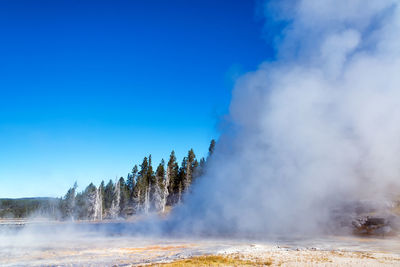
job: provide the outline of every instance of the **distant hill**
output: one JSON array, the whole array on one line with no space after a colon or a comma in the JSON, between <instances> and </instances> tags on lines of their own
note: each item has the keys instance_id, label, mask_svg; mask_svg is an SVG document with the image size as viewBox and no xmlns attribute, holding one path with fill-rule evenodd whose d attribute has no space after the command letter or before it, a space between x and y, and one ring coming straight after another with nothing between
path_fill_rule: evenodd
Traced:
<instances>
[{"instance_id":1,"label":"distant hill","mask_svg":"<svg viewBox=\"0 0 400 267\"><path fill-rule=\"evenodd\" d=\"M38 197L34 198L22 198L14 199L6 198L0 199L0 218L24 218L32 216L44 216L57 217L59 204L60 199L56 198L44 197Z\"/></svg>"}]
</instances>

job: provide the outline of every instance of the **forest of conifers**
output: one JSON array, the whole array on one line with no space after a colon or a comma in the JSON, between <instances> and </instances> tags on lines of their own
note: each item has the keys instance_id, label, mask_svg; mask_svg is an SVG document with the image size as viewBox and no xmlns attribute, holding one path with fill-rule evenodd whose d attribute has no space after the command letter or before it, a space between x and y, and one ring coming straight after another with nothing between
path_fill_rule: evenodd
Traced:
<instances>
[{"instance_id":1,"label":"forest of conifers","mask_svg":"<svg viewBox=\"0 0 400 267\"><path fill-rule=\"evenodd\" d=\"M197 159L193 149L190 149L179 166L174 150L170 154L168 162L162 160L154 169L151 155L144 158L140 165L135 165L126 178L122 177L114 181L110 179L106 184L103 180L97 188L92 182L82 191L78 192L76 183L67 192L63 198L38 201L34 199L14 200L0 200L0 216L5 215L20 218L34 215L51 217L56 219L69 220L96 220L124 218L137 214L144 214L152 212L166 212L170 207L180 203L184 194L188 191L192 183L201 176L209 158L214 151L215 141L211 140L207 158Z\"/></svg>"}]
</instances>

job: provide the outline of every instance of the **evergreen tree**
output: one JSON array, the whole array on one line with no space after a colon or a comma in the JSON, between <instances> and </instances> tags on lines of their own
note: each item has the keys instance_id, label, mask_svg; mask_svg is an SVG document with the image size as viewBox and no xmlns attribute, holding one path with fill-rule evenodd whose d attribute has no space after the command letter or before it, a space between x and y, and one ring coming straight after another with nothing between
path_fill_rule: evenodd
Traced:
<instances>
[{"instance_id":1,"label":"evergreen tree","mask_svg":"<svg viewBox=\"0 0 400 267\"><path fill-rule=\"evenodd\" d=\"M97 190L96 186L92 183L90 183L85 190L84 193L86 201L85 206L86 204L86 216L83 216L87 219L93 219L95 214L95 210L96 200Z\"/></svg>"},{"instance_id":2,"label":"evergreen tree","mask_svg":"<svg viewBox=\"0 0 400 267\"><path fill-rule=\"evenodd\" d=\"M197 162L195 154L193 150L194 149L190 149L186 158L186 169L184 173L183 182L183 186L185 191L188 191L191 184L192 184L193 178L193 174L198 165L198 160Z\"/></svg>"},{"instance_id":3,"label":"evergreen tree","mask_svg":"<svg viewBox=\"0 0 400 267\"><path fill-rule=\"evenodd\" d=\"M146 200L147 194L146 196L148 180L147 178L149 170L149 163L147 157L145 157L142 162L140 166L140 170L138 173L137 180L135 188L136 202L137 203L136 212L138 212L143 211Z\"/></svg>"},{"instance_id":4,"label":"evergreen tree","mask_svg":"<svg viewBox=\"0 0 400 267\"><path fill-rule=\"evenodd\" d=\"M102 180L99 186L99 192L101 200L101 212L102 212L101 216L98 216L102 218L104 216L105 206L105 190L104 181Z\"/></svg>"},{"instance_id":5,"label":"evergreen tree","mask_svg":"<svg viewBox=\"0 0 400 267\"><path fill-rule=\"evenodd\" d=\"M198 166L196 167L194 172L193 175L193 180L195 180L195 179L204 175L206 162L204 157L202 157L199 162Z\"/></svg>"},{"instance_id":6,"label":"evergreen tree","mask_svg":"<svg viewBox=\"0 0 400 267\"><path fill-rule=\"evenodd\" d=\"M179 168L176 157L174 151L172 151L167 165L167 177L166 186L167 190L166 195L165 205L172 205L176 203L177 197L179 190Z\"/></svg>"},{"instance_id":7,"label":"evergreen tree","mask_svg":"<svg viewBox=\"0 0 400 267\"><path fill-rule=\"evenodd\" d=\"M110 209L111 209L114 196L114 191L115 189L113 181L112 182L111 178L105 187L104 192L104 205L105 213L108 214L110 213Z\"/></svg>"},{"instance_id":8,"label":"evergreen tree","mask_svg":"<svg viewBox=\"0 0 400 267\"><path fill-rule=\"evenodd\" d=\"M152 166L152 158L149 154L148 167L146 178L146 186L145 203L144 210L145 208L145 213L147 213L151 210L152 206L152 202L154 194L154 190L156 181Z\"/></svg>"},{"instance_id":9,"label":"evergreen tree","mask_svg":"<svg viewBox=\"0 0 400 267\"><path fill-rule=\"evenodd\" d=\"M208 151L207 159L206 160L203 156L200 160L198 164L199 165L195 167L195 170L193 174L193 180L197 178L198 177L203 176L205 172L207 163L212 155L213 155L215 148L216 142L213 138L210 143L210 145Z\"/></svg>"},{"instance_id":10,"label":"evergreen tree","mask_svg":"<svg viewBox=\"0 0 400 267\"><path fill-rule=\"evenodd\" d=\"M68 190L65 196L61 202L61 209L63 216L63 218L74 219L75 207L76 190L78 186L77 187L77 182L75 182L73 187Z\"/></svg>"},{"instance_id":11,"label":"evergreen tree","mask_svg":"<svg viewBox=\"0 0 400 267\"><path fill-rule=\"evenodd\" d=\"M175 203L180 203L182 198L182 195L185 189L186 181L187 163L187 157L184 157L182 161L181 165L178 172L178 176L177 183L174 190L176 195Z\"/></svg>"},{"instance_id":12,"label":"evergreen tree","mask_svg":"<svg viewBox=\"0 0 400 267\"><path fill-rule=\"evenodd\" d=\"M214 152L215 148L216 142L213 138L210 143L208 155L208 157L211 157Z\"/></svg>"},{"instance_id":13,"label":"evergreen tree","mask_svg":"<svg viewBox=\"0 0 400 267\"><path fill-rule=\"evenodd\" d=\"M138 168L137 165L135 165L132 170L131 174L128 176L127 183L127 187L129 194L129 200L130 204L133 204L134 197L135 181L137 177L138 172Z\"/></svg>"},{"instance_id":14,"label":"evergreen tree","mask_svg":"<svg viewBox=\"0 0 400 267\"><path fill-rule=\"evenodd\" d=\"M157 168L156 173L156 179L161 188L162 190L164 186L165 174L165 162L163 158Z\"/></svg>"},{"instance_id":15,"label":"evergreen tree","mask_svg":"<svg viewBox=\"0 0 400 267\"><path fill-rule=\"evenodd\" d=\"M78 192L75 197L74 215L74 219L82 220L86 218L83 217L87 216L87 209L85 195L84 197L83 192Z\"/></svg>"},{"instance_id":16,"label":"evergreen tree","mask_svg":"<svg viewBox=\"0 0 400 267\"><path fill-rule=\"evenodd\" d=\"M153 197L154 207L156 211L161 211L163 208L163 196L164 190L165 170L165 163L163 158L161 162L158 166L156 170L155 181Z\"/></svg>"},{"instance_id":17,"label":"evergreen tree","mask_svg":"<svg viewBox=\"0 0 400 267\"><path fill-rule=\"evenodd\" d=\"M120 195L119 210L120 208L119 214L120 216L125 217L127 213L127 209L129 208L129 203L130 195L128 187L123 177L120 177L119 181L120 191Z\"/></svg>"},{"instance_id":18,"label":"evergreen tree","mask_svg":"<svg viewBox=\"0 0 400 267\"><path fill-rule=\"evenodd\" d=\"M76 194L75 207L75 215L77 219L83 220L92 219L94 216L95 209L96 193L97 190L93 183L90 183L85 189L85 190Z\"/></svg>"}]
</instances>

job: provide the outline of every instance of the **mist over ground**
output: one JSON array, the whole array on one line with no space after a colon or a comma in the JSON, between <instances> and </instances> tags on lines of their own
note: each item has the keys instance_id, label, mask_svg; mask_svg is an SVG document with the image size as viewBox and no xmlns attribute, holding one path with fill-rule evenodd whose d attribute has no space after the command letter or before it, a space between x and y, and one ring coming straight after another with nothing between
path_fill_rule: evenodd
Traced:
<instances>
[{"instance_id":1,"label":"mist over ground","mask_svg":"<svg viewBox=\"0 0 400 267\"><path fill-rule=\"evenodd\" d=\"M323 0L302 0L298 1L266 1L262 6L266 16L266 31L268 35L268 25L280 24L285 26L280 35L274 37L277 53L276 60L262 63L257 70L239 78L234 89L227 122L205 176L200 179L182 205L171 216L172 231L226 235L265 235L273 233L319 233L331 230L337 209L358 201L388 205L399 192L400 180L400 19L399 1L391 0Z\"/></svg>"}]
</instances>

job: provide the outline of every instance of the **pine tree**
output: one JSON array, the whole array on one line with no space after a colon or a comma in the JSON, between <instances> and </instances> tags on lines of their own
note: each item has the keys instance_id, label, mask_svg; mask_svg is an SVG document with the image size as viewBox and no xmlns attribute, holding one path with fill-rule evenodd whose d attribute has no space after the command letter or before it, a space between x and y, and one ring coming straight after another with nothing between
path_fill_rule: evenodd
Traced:
<instances>
[{"instance_id":1,"label":"pine tree","mask_svg":"<svg viewBox=\"0 0 400 267\"><path fill-rule=\"evenodd\" d=\"M73 187L68 190L64 198L61 203L61 208L63 215L64 218L68 218L72 220L74 220L75 206L76 190L78 186L77 187L77 182L75 182Z\"/></svg>"},{"instance_id":2,"label":"pine tree","mask_svg":"<svg viewBox=\"0 0 400 267\"><path fill-rule=\"evenodd\" d=\"M211 157L213 155L215 148L216 142L213 138L210 143L208 155L208 157Z\"/></svg>"},{"instance_id":3,"label":"pine tree","mask_svg":"<svg viewBox=\"0 0 400 267\"><path fill-rule=\"evenodd\" d=\"M111 178L105 187L104 192L104 208L106 213L109 214L110 214L110 209L111 209L114 196L114 191L115 189L113 181L112 182Z\"/></svg>"},{"instance_id":4,"label":"pine tree","mask_svg":"<svg viewBox=\"0 0 400 267\"><path fill-rule=\"evenodd\" d=\"M168 205L172 205L176 203L179 189L179 168L176 157L174 151L172 151L167 165L167 176L168 182L166 185L167 191L168 191L166 195L165 206Z\"/></svg>"},{"instance_id":5,"label":"pine tree","mask_svg":"<svg viewBox=\"0 0 400 267\"><path fill-rule=\"evenodd\" d=\"M190 149L186 158L186 166L182 166L182 167L186 167L186 169L183 175L184 175L183 180L183 189L186 191L188 191L193 180L193 174L195 170L198 165L195 154L193 150L194 149Z\"/></svg>"},{"instance_id":6,"label":"pine tree","mask_svg":"<svg viewBox=\"0 0 400 267\"><path fill-rule=\"evenodd\" d=\"M137 180L135 188L135 195L137 196L136 203L137 203L136 212L140 212L140 211L144 210L144 206L147 199L147 194L148 176L147 178L149 171L149 163L147 158L146 156L143 160L142 164L140 166L140 170L138 173Z\"/></svg>"},{"instance_id":7,"label":"pine tree","mask_svg":"<svg viewBox=\"0 0 400 267\"><path fill-rule=\"evenodd\" d=\"M165 163L163 159L160 164L158 166L156 170L155 180L154 191L153 197L154 207L156 211L161 211L163 208L163 197L164 189L163 191L164 186L165 174Z\"/></svg>"},{"instance_id":8,"label":"pine tree","mask_svg":"<svg viewBox=\"0 0 400 267\"><path fill-rule=\"evenodd\" d=\"M182 195L185 189L185 185L187 166L187 157L184 157L178 171L178 176L176 180L176 183L174 187L175 200L174 204L182 202L181 201Z\"/></svg>"},{"instance_id":9,"label":"pine tree","mask_svg":"<svg viewBox=\"0 0 400 267\"><path fill-rule=\"evenodd\" d=\"M208 154L206 160L203 156L200 160L198 164L199 165L195 167L195 170L193 176L193 180L194 180L198 177L199 177L203 176L206 170L206 167L207 163L210 159L214 152L216 144L216 140L212 139L208 150Z\"/></svg>"},{"instance_id":10,"label":"pine tree","mask_svg":"<svg viewBox=\"0 0 400 267\"><path fill-rule=\"evenodd\" d=\"M74 210L73 215L74 213L74 219L76 219L80 220L85 219L85 216L87 216L87 212L86 199L84 194L83 193L85 192L78 192L77 194L76 192Z\"/></svg>"},{"instance_id":11,"label":"pine tree","mask_svg":"<svg viewBox=\"0 0 400 267\"><path fill-rule=\"evenodd\" d=\"M94 216L95 210L96 192L97 190L93 183L90 183L83 191L76 194L75 201L75 206L74 215L76 219L83 220L92 219Z\"/></svg>"},{"instance_id":12,"label":"pine tree","mask_svg":"<svg viewBox=\"0 0 400 267\"><path fill-rule=\"evenodd\" d=\"M195 171L193 175L193 180L195 180L195 179L204 175L206 162L204 157L202 157L199 162L198 166L195 169Z\"/></svg>"},{"instance_id":13,"label":"pine tree","mask_svg":"<svg viewBox=\"0 0 400 267\"><path fill-rule=\"evenodd\" d=\"M85 199L86 204L85 202L86 207L85 209L86 213L84 217L86 218L84 219L93 219L95 214L96 202L97 189L95 185L92 183L90 183L86 188L84 192Z\"/></svg>"},{"instance_id":14,"label":"pine tree","mask_svg":"<svg viewBox=\"0 0 400 267\"><path fill-rule=\"evenodd\" d=\"M120 195L119 212L119 216L125 217L127 213L127 210L129 206L129 192L128 187L123 177L120 177L119 181L120 191Z\"/></svg>"},{"instance_id":15,"label":"pine tree","mask_svg":"<svg viewBox=\"0 0 400 267\"><path fill-rule=\"evenodd\" d=\"M137 176L138 172L138 168L136 164L133 168L131 173L128 177L127 182L127 187L129 194L129 203L132 204L133 204L134 196L135 183Z\"/></svg>"},{"instance_id":16,"label":"pine tree","mask_svg":"<svg viewBox=\"0 0 400 267\"><path fill-rule=\"evenodd\" d=\"M146 188L145 199L145 203L144 207L145 213L149 213L151 210L152 206L152 202L154 194L155 183L155 177L152 166L152 158L149 154L148 167L146 178Z\"/></svg>"},{"instance_id":17,"label":"pine tree","mask_svg":"<svg viewBox=\"0 0 400 267\"><path fill-rule=\"evenodd\" d=\"M156 180L162 190L164 188L165 172L165 162L163 158L158 166L156 172Z\"/></svg>"},{"instance_id":18,"label":"pine tree","mask_svg":"<svg viewBox=\"0 0 400 267\"><path fill-rule=\"evenodd\" d=\"M181 165L178 172L178 177L176 181L175 189L176 195L175 199L175 203L181 203L183 195L185 192L189 191L190 186L192 181L192 175L194 168L197 164L195 160L195 156L193 150L188 151L188 156L183 158Z\"/></svg>"},{"instance_id":19,"label":"pine tree","mask_svg":"<svg viewBox=\"0 0 400 267\"><path fill-rule=\"evenodd\" d=\"M101 219L103 218L105 210L105 188L104 181L102 180L99 186L99 188L98 188L101 201L101 210L102 214L100 215L99 215Z\"/></svg>"},{"instance_id":20,"label":"pine tree","mask_svg":"<svg viewBox=\"0 0 400 267\"><path fill-rule=\"evenodd\" d=\"M111 207L110 210L110 217L114 219L119 217L120 215L120 209L121 193L121 189L120 180L118 179L116 179L116 181L113 194Z\"/></svg>"},{"instance_id":21,"label":"pine tree","mask_svg":"<svg viewBox=\"0 0 400 267\"><path fill-rule=\"evenodd\" d=\"M165 182L164 182L163 203L162 211L165 212L167 204L172 205L173 201L174 190L174 186L176 182L178 175L178 165L176 161L175 151L172 151L167 165Z\"/></svg>"}]
</instances>

